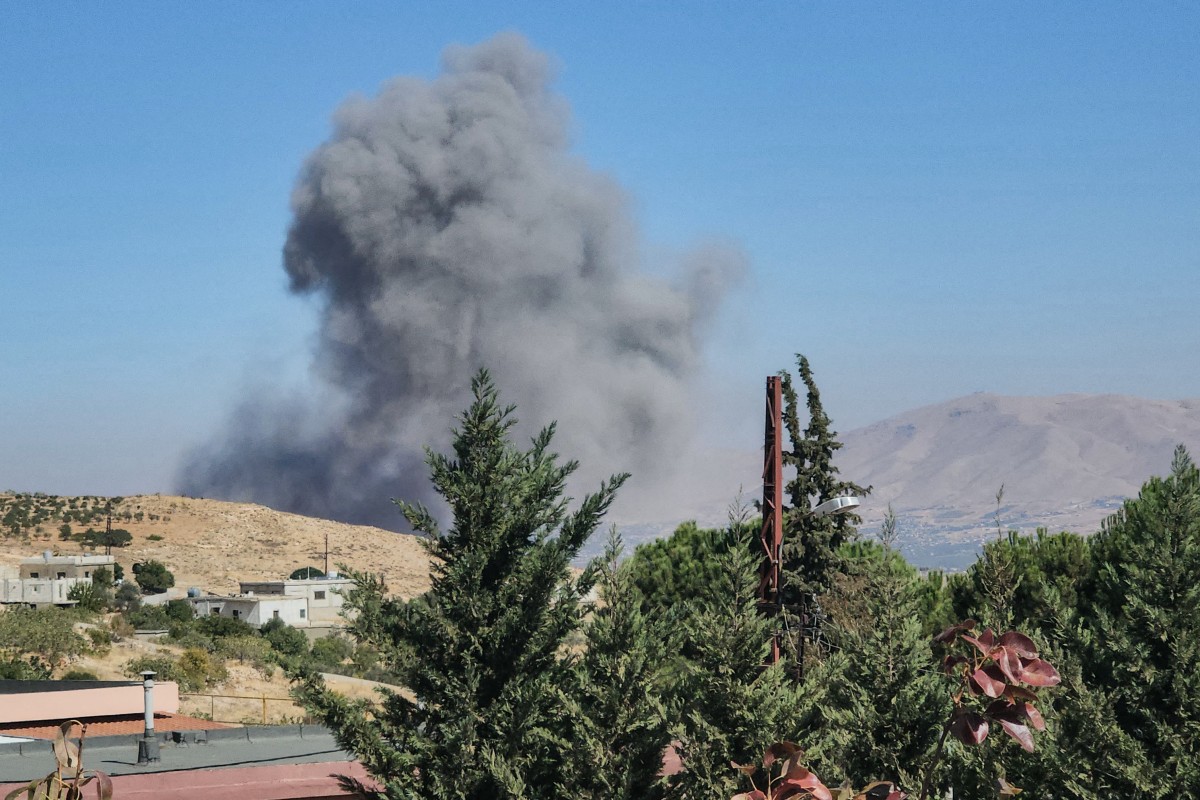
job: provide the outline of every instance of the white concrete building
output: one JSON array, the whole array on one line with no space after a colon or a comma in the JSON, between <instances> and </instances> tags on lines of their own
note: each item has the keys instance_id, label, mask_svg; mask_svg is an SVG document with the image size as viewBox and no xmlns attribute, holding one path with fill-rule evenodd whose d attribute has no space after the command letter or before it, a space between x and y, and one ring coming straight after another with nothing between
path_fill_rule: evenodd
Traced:
<instances>
[{"instance_id":1,"label":"white concrete building","mask_svg":"<svg viewBox=\"0 0 1200 800\"><path fill-rule=\"evenodd\" d=\"M234 596L204 595L188 598L198 616L222 616L240 619L259 628L275 617L296 628L331 627L342 623L341 613L344 603L343 593L354 587L353 580L334 577L321 579L245 582L239 582L240 593Z\"/></svg>"},{"instance_id":2,"label":"white concrete building","mask_svg":"<svg viewBox=\"0 0 1200 800\"><path fill-rule=\"evenodd\" d=\"M63 606L76 604L68 596L72 588L78 584L91 584L94 571L104 566L111 571L115 561L114 556L98 555L55 556L48 550L41 557L23 560L19 566L19 577L0 579L0 604L17 604L38 607L53 605Z\"/></svg>"}]
</instances>

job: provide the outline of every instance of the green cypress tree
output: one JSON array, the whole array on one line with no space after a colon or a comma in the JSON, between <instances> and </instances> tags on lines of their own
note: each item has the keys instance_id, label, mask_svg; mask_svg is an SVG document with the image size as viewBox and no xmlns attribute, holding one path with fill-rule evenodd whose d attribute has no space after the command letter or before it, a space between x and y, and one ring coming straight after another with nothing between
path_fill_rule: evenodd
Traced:
<instances>
[{"instance_id":1,"label":"green cypress tree","mask_svg":"<svg viewBox=\"0 0 1200 800\"><path fill-rule=\"evenodd\" d=\"M1182 445L1176 451L1170 476L1147 481L1137 498L1127 501L1092 540L1093 576L1081 594L1083 609L1082 676L1085 684L1106 695L1118 725L1143 747L1151 763L1150 780L1165 797L1200 798L1200 759L1197 748L1200 737L1200 573L1200 472Z\"/></svg>"},{"instance_id":2,"label":"green cypress tree","mask_svg":"<svg viewBox=\"0 0 1200 800\"><path fill-rule=\"evenodd\" d=\"M669 744L668 711L662 693L677 638L663 613L643 613L630 569L618 565L622 544L614 528L599 571L599 600L587 626L586 649L579 663L577 717L580 722L580 741L570 762L580 767L569 796L599 800L652 800L663 796L665 784L661 777L664 752Z\"/></svg>"},{"instance_id":3,"label":"green cypress tree","mask_svg":"<svg viewBox=\"0 0 1200 800\"><path fill-rule=\"evenodd\" d=\"M871 489L839 478L839 470L833 463L834 454L842 447L821 402L820 395L807 358L798 354L797 361L800 377L806 389L807 426L801 429L799 399L788 371L781 372L784 403L783 419L791 447L782 453L784 466L795 468L795 475L785 486L789 505L785 508L784 541L785 600L795 603L802 595L827 593L842 563L837 551L842 544L854 538L860 518L853 512L817 518L812 515L813 508L826 500L843 495L865 496Z\"/></svg>"},{"instance_id":4,"label":"green cypress tree","mask_svg":"<svg viewBox=\"0 0 1200 800\"><path fill-rule=\"evenodd\" d=\"M788 627L799 633L792 641L800 648L793 656L801 670L812 651L805 646L810 639L819 639L823 616L820 597L831 590L838 573L844 570L845 562L838 553L842 545L854 539L860 518L853 512L816 518L812 512L817 505L834 497L846 495L866 496L871 489L839 478L839 470L833 463L834 454L842 447L825 411L807 357L797 354L797 367L806 391L807 425L801 428L799 399L790 374L782 370L783 421L791 446L782 453L783 466L794 468L795 474L785 487L788 505L784 508L781 600Z\"/></svg>"},{"instance_id":5,"label":"green cypress tree","mask_svg":"<svg viewBox=\"0 0 1200 800\"><path fill-rule=\"evenodd\" d=\"M685 626L685 651L689 657L675 687L677 723L673 730L684 769L671 779L670 797L694 800L729 797L737 789L739 775L730 766L730 760L743 764L759 762L766 747L774 742L793 738L797 730L797 689L788 674L785 660L764 668L775 621L760 614L757 607L757 564L747 541L721 555L723 567L720 586L690 614Z\"/></svg>"},{"instance_id":6,"label":"green cypress tree","mask_svg":"<svg viewBox=\"0 0 1200 800\"><path fill-rule=\"evenodd\" d=\"M626 475L613 476L571 512L563 495L566 478L577 468L573 461L560 464L550 448L554 425L542 430L526 451L512 444L513 408L499 405L496 388L483 370L473 381L474 400L454 433L452 455L427 453L433 486L448 504L454 522L444 533L424 506L397 502L415 530L428 536L426 547L433 561L431 590L410 602L386 597L378 580L359 574L346 603L358 612L351 633L379 650L384 666L396 675L404 691L385 691L380 709L330 692L315 673L299 673L298 695L385 787L388 798L547 798L559 796L573 775L568 763L578 724L561 692L573 682L574 660L565 644L582 623L581 597L592 587L593 571L573 580L568 565L598 524Z\"/></svg>"},{"instance_id":7,"label":"green cypress tree","mask_svg":"<svg viewBox=\"0 0 1200 800\"><path fill-rule=\"evenodd\" d=\"M894 550L895 518L889 508L881 532L882 545L878 554L859 548L865 557L854 563L855 578L834 592L852 594L853 619L842 619L827 628L832 653L808 673L802 689L803 720L801 737L817 773L836 782L845 779L858 787L883 778L914 788L935 746L949 703L939 675L935 672L929 636L925 633L922 606L924 589L915 570Z\"/></svg>"}]
</instances>

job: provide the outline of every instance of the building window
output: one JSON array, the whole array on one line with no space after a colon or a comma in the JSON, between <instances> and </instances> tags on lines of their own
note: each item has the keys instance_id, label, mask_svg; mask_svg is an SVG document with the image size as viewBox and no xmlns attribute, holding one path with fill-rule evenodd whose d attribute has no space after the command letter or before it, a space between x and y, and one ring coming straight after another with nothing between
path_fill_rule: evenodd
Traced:
<instances>
[{"instance_id":1,"label":"building window","mask_svg":"<svg viewBox=\"0 0 1200 800\"><path fill-rule=\"evenodd\" d=\"M273 617L277 619L278 618L280 617L280 611L278 610L274 610L273 613Z\"/></svg>"},{"instance_id":2,"label":"building window","mask_svg":"<svg viewBox=\"0 0 1200 800\"><path fill-rule=\"evenodd\" d=\"M220 616L220 607L212 607L210 611L210 615L215 616Z\"/></svg>"},{"instance_id":3,"label":"building window","mask_svg":"<svg viewBox=\"0 0 1200 800\"><path fill-rule=\"evenodd\" d=\"M233 618L239 618L240 616L240 611L237 609L233 609L232 614Z\"/></svg>"},{"instance_id":4,"label":"building window","mask_svg":"<svg viewBox=\"0 0 1200 800\"><path fill-rule=\"evenodd\" d=\"M86 571L85 572L84 574L85 578L90 578L90 572Z\"/></svg>"},{"instance_id":5,"label":"building window","mask_svg":"<svg viewBox=\"0 0 1200 800\"><path fill-rule=\"evenodd\" d=\"M324 600L326 596L325 590L318 590L314 592L314 600Z\"/></svg>"},{"instance_id":6,"label":"building window","mask_svg":"<svg viewBox=\"0 0 1200 800\"><path fill-rule=\"evenodd\" d=\"M306 618L306 610L304 609L300 609L299 612L299 617L302 619Z\"/></svg>"},{"instance_id":7,"label":"building window","mask_svg":"<svg viewBox=\"0 0 1200 800\"><path fill-rule=\"evenodd\" d=\"M60 579L64 579L67 577L66 572L58 572L57 574L57 578Z\"/></svg>"},{"instance_id":8,"label":"building window","mask_svg":"<svg viewBox=\"0 0 1200 800\"><path fill-rule=\"evenodd\" d=\"M30 578L33 579L38 579L39 577L39 573L37 572L31 572L30 574Z\"/></svg>"}]
</instances>

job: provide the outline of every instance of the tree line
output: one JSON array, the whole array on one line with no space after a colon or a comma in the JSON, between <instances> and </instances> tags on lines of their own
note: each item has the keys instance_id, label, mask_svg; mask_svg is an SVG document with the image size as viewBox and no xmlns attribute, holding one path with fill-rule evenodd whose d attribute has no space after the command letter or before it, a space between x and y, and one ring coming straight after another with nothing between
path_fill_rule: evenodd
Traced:
<instances>
[{"instance_id":1,"label":"tree line","mask_svg":"<svg viewBox=\"0 0 1200 800\"><path fill-rule=\"evenodd\" d=\"M670 539L644 545L623 562L619 535L611 534L606 554L576 576L569 568L628 476L617 474L572 505L563 494L576 462L559 460L552 448L553 425L522 448L511 439L515 416L484 371L473 382L474 401L459 418L450 452L428 454L431 480L450 511L445 529L424 505L398 503L434 558L431 590L410 602L387 596L375 577L359 574L347 604L357 612L350 633L375 649L401 688L383 691L378 706L329 692L314 670L294 666L297 694L382 785L385 797L536 798L725 798L750 788L749 770L729 766L775 760L799 771L799 749L779 749L786 740L803 744L805 763L829 785L919 787L930 796L1011 796L1019 785L1038 798L1195 798L1200 790L1200 672L1196 668L1200 635L1200 477L1181 447L1167 477L1151 479L1094 537L1041 532L1032 538L1001 532L962 575L920 574L896 550L894 519L888 518L880 542L859 539L851 517L814 519L811 508L831 496L868 490L840 479L831 459L838 444L806 360L799 360L804 402L785 379L786 463L793 469L784 524L789 613L783 615L784 658L763 666L778 620L759 612L753 521L738 513L722 531L683 524ZM949 624L949 640L976 643L968 668L931 639ZM1018 679L1043 680L1036 662L1059 667L1036 700ZM970 711L959 685L991 703Z\"/></svg>"}]
</instances>

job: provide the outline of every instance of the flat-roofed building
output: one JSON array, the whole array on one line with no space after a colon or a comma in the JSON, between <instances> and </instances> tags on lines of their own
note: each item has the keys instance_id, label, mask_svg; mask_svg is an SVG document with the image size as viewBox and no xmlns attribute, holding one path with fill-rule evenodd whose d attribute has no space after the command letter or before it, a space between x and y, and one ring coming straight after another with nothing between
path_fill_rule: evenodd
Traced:
<instances>
[{"instance_id":1,"label":"flat-roofed building","mask_svg":"<svg viewBox=\"0 0 1200 800\"><path fill-rule=\"evenodd\" d=\"M80 583L91 583L96 570L102 568L112 570L116 558L109 555L81 555L57 556L47 550L42 556L24 560L19 564L18 577L0 579L0 604L15 604L36 607L74 605L75 601L69 599L70 590Z\"/></svg>"},{"instance_id":2,"label":"flat-roofed building","mask_svg":"<svg viewBox=\"0 0 1200 800\"><path fill-rule=\"evenodd\" d=\"M291 626L299 628L330 627L341 624L345 592L353 588L353 580L334 576L329 578L271 581L245 581L239 583L240 593L232 596L202 595L188 598L198 616L222 616L240 619L258 628L276 618Z\"/></svg>"},{"instance_id":3,"label":"flat-roofed building","mask_svg":"<svg viewBox=\"0 0 1200 800\"><path fill-rule=\"evenodd\" d=\"M47 550L41 556L20 561L19 576L23 579L91 579L96 569L103 567L111 572L116 561L115 557L110 555L55 555Z\"/></svg>"}]
</instances>

